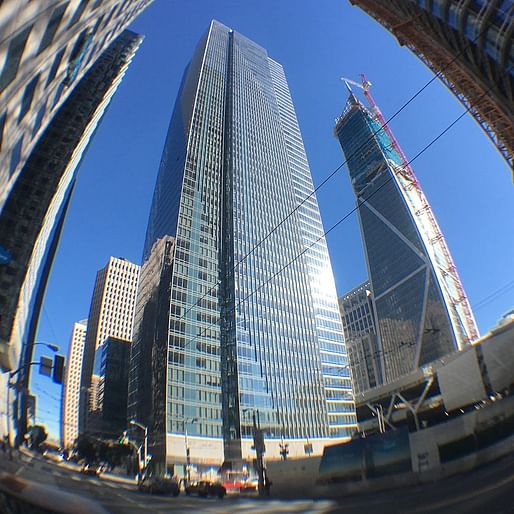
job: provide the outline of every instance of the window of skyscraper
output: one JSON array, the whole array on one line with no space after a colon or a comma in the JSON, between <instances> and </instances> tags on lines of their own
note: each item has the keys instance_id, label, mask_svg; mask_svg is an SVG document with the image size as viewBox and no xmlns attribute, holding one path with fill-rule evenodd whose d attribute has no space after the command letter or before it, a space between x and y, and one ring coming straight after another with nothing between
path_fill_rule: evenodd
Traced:
<instances>
[{"instance_id":1,"label":"window of skyscraper","mask_svg":"<svg viewBox=\"0 0 514 514\"><path fill-rule=\"evenodd\" d=\"M0 75L0 92L4 90L14 79L17 73L19 64L29 35L32 29L32 26L30 26L11 39L7 50L7 54L4 66Z\"/></svg>"},{"instance_id":2,"label":"window of skyscraper","mask_svg":"<svg viewBox=\"0 0 514 514\"><path fill-rule=\"evenodd\" d=\"M52 42L56 32L57 32L60 23L65 11L68 4L64 3L55 9L51 16L44 34L39 47L38 53L40 53L48 47Z\"/></svg>"},{"instance_id":3,"label":"window of skyscraper","mask_svg":"<svg viewBox=\"0 0 514 514\"><path fill-rule=\"evenodd\" d=\"M51 83L54 79L56 75L64 54L65 50L65 48L61 49L56 55L47 79L47 85Z\"/></svg>"},{"instance_id":4,"label":"window of skyscraper","mask_svg":"<svg viewBox=\"0 0 514 514\"><path fill-rule=\"evenodd\" d=\"M23 137L21 137L16 144L13 149L11 155L10 166L9 170L11 175L13 174L19 162L21 154L21 151L23 143Z\"/></svg>"},{"instance_id":5,"label":"window of skyscraper","mask_svg":"<svg viewBox=\"0 0 514 514\"><path fill-rule=\"evenodd\" d=\"M23 96L18 120L21 121L24 117L28 111L30 109L39 78L39 74L32 79L26 87Z\"/></svg>"},{"instance_id":6,"label":"window of skyscraper","mask_svg":"<svg viewBox=\"0 0 514 514\"><path fill-rule=\"evenodd\" d=\"M69 27L73 26L74 24L78 22L82 15L89 2L89 0L82 0L81 2L75 11L69 24Z\"/></svg>"}]
</instances>

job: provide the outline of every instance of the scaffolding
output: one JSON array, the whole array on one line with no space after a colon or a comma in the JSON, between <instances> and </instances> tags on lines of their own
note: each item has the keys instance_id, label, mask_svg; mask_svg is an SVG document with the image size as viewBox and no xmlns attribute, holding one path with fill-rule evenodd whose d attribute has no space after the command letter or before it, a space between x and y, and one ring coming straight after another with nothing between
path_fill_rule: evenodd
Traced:
<instances>
[{"instance_id":1,"label":"scaffolding","mask_svg":"<svg viewBox=\"0 0 514 514\"><path fill-rule=\"evenodd\" d=\"M495 43L498 49L499 61L493 66L484 49L484 40L491 27L490 21L498 9L492 1L480 12L472 15L476 21L474 40L464 37L464 24L465 16L471 16L467 11L469 2L446 1L443 10L447 16L451 5L460 17L460 30L455 30L448 26L442 18L434 15L426 8L422 8L408 0L385 1L381 0L349 0L353 5L357 5L390 31L398 40L400 44L410 49L423 63L429 67L454 94L465 108L470 112L507 162L512 171L514 181L514 108L512 78L507 70L508 50L514 31L514 16L505 12L505 19L502 25L494 28L496 36Z\"/></svg>"},{"instance_id":2,"label":"scaffolding","mask_svg":"<svg viewBox=\"0 0 514 514\"><path fill-rule=\"evenodd\" d=\"M369 111L380 128L376 136L381 139L381 133L386 135L391 147L399 158L397 162L390 158L388 160L391 170L401 192L413 216L434 267L434 271L446 301L451 307L449 314L454 331L459 334L458 345L459 351L479 337L477 326L469 303L456 268L445 240L429 204L409 162L370 92L371 83L361 74L361 85L348 79L342 79L347 83L357 85L362 89L369 104Z\"/></svg>"}]
</instances>

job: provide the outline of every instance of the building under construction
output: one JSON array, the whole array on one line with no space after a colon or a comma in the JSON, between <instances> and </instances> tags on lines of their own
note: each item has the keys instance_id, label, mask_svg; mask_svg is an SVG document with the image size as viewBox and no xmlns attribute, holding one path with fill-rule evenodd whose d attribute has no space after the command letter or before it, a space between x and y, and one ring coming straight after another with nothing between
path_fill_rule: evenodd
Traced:
<instances>
[{"instance_id":1,"label":"building under construction","mask_svg":"<svg viewBox=\"0 0 514 514\"><path fill-rule=\"evenodd\" d=\"M352 185L355 192L372 294L374 301L379 347L377 355L381 363L385 384L443 356L463 348L479 336L471 309L444 238L423 192L409 163L369 91L370 83L362 76L362 87L370 108L365 107L351 91L343 112L336 122L335 132L345 155Z\"/></svg>"},{"instance_id":2,"label":"building under construction","mask_svg":"<svg viewBox=\"0 0 514 514\"><path fill-rule=\"evenodd\" d=\"M514 59L513 35L514 31L514 3L510 1L492 0L350 0L378 21L396 37L401 45L405 45L412 51L432 70L469 110L514 171L514 95L513 91Z\"/></svg>"}]
</instances>

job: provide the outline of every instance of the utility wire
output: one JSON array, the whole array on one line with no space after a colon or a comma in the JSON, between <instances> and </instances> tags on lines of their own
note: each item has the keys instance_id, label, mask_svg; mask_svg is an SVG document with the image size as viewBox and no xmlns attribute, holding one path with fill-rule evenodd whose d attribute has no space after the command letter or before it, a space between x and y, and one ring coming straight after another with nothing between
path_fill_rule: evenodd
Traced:
<instances>
[{"instance_id":1,"label":"utility wire","mask_svg":"<svg viewBox=\"0 0 514 514\"><path fill-rule=\"evenodd\" d=\"M182 315L174 321L181 321L194 308L214 290L221 284L223 279L227 278L229 274L233 272L250 256L297 211L302 206L310 199L335 176L350 159L366 148L369 143L372 142L374 137L379 133L409 105L426 89L437 79L441 77L446 69L451 65L489 29L490 21L484 29L459 52L439 71L423 86L412 96L389 118L375 131L347 158L338 166L310 193L289 213L276 225L270 231L266 236L257 243L242 257L238 261L231 270L226 273L223 278L218 280L215 285L211 286L206 293L197 299L195 303L190 305ZM472 109L469 107L465 111L466 114Z\"/></svg>"},{"instance_id":2,"label":"utility wire","mask_svg":"<svg viewBox=\"0 0 514 514\"><path fill-rule=\"evenodd\" d=\"M499 288L481 300L475 305L474 310L478 310L488 305L499 297L503 295L513 289L514 289L514 279Z\"/></svg>"},{"instance_id":3,"label":"utility wire","mask_svg":"<svg viewBox=\"0 0 514 514\"><path fill-rule=\"evenodd\" d=\"M379 192L384 187L393 180L394 176L392 175L364 199L363 199L353 208L306 248L287 263L253 291L247 295L234 306L234 313L245 302L264 287L272 280L295 262L302 256L312 247L346 220L365 203ZM405 165L410 165L424 153L459 122L469 111L471 108L470 106L455 119L442 131L426 145L412 158ZM184 349L192 344L193 342L206 333L205 331L210 327L218 324L217 320L208 324L204 329L203 333L198 334L182 346L174 347L178 350ZM489 93L489 89L481 95L484 96Z\"/></svg>"}]
</instances>

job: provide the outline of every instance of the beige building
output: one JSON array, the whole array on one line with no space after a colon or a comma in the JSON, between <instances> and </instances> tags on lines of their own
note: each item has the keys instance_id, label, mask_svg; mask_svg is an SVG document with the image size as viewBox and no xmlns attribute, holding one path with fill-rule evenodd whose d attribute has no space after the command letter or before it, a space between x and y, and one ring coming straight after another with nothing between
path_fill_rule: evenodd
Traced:
<instances>
[{"instance_id":1,"label":"beige building","mask_svg":"<svg viewBox=\"0 0 514 514\"><path fill-rule=\"evenodd\" d=\"M79 406L81 374L85 342L86 338L87 320L84 320L74 323L71 336L65 378L63 386L62 411L61 422L61 446L68 447L72 445L78 435L78 428Z\"/></svg>"},{"instance_id":2,"label":"beige building","mask_svg":"<svg viewBox=\"0 0 514 514\"><path fill-rule=\"evenodd\" d=\"M85 431L88 424L88 414L95 411L98 405L97 395L101 362L95 357L102 354L98 350L107 338L111 337L128 342L132 341L135 304L139 278L140 266L121 258L110 257L106 266L97 273L88 320L81 379L81 391L79 421L79 432Z\"/></svg>"}]
</instances>

